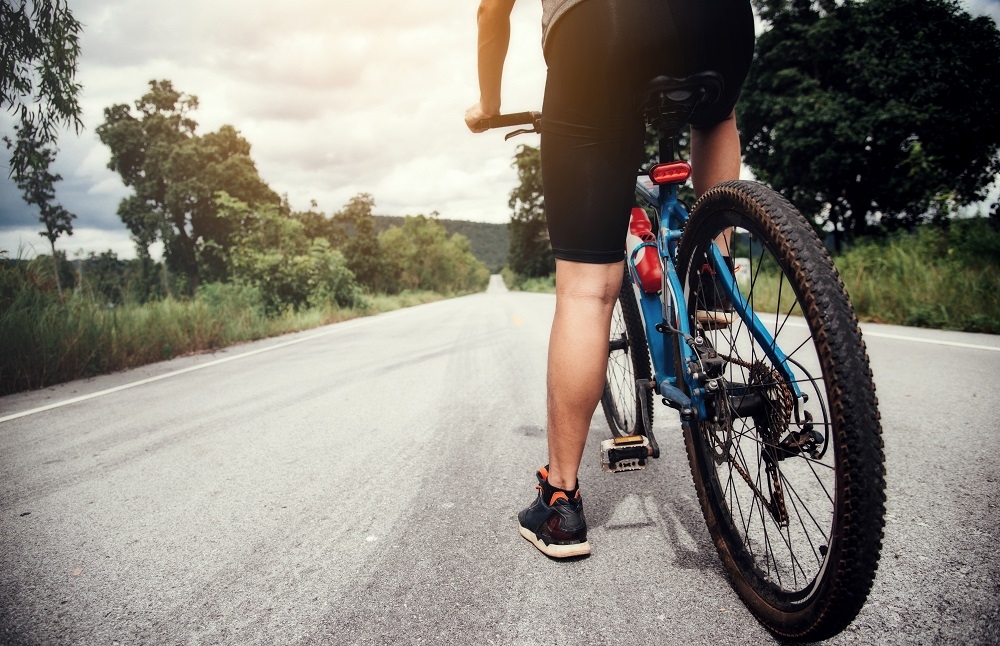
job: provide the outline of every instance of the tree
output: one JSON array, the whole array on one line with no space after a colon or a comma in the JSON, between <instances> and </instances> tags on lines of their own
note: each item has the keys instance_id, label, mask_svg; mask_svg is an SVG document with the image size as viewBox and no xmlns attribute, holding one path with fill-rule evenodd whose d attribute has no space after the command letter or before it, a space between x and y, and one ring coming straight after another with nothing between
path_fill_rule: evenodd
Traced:
<instances>
[{"instance_id":1,"label":"tree","mask_svg":"<svg viewBox=\"0 0 1000 646\"><path fill-rule=\"evenodd\" d=\"M555 269L554 255L548 238L541 179L541 160L538 148L526 145L520 145L515 153L513 166L517 169L519 184L510 194L509 205L513 212L509 226L509 242L507 263L510 269L521 276L530 277L549 276Z\"/></svg>"},{"instance_id":2,"label":"tree","mask_svg":"<svg viewBox=\"0 0 1000 646\"><path fill-rule=\"evenodd\" d=\"M55 241L63 234L72 235L72 221L76 216L54 201L55 197L54 183L62 179L60 175L51 173L48 169L55 157L55 152L50 146L41 144L45 137L38 136L30 122L15 126L17 137L16 145L7 138L6 142L9 148L14 148L21 159L25 160L24 167L15 170L14 175L15 181L26 203L39 209L39 218L45 226L46 230L40 234L49 240L52 253L53 269L58 293L62 295L62 283L60 275L59 257L55 248Z\"/></svg>"},{"instance_id":3,"label":"tree","mask_svg":"<svg viewBox=\"0 0 1000 646\"><path fill-rule=\"evenodd\" d=\"M301 222L283 213L279 205L267 203L253 207L222 192L216 198L218 217L232 225L227 228L232 239L224 248L230 275L235 282L249 285L260 290L267 312L274 314L289 308L315 307L332 304L344 307L355 307L363 302L361 291L342 254L321 237L309 238Z\"/></svg>"},{"instance_id":4,"label":"tree","mask_svg":"<svg viewBox=\"0 0 1000 646\"><path fill-rule=\"evenodd\" d=\"M98 137L110 148L112 155L108 167L120 174L125 185L133 188L134 194L122 200L117 211L132 234L140 257L147 258L150 244L162 239L168 268L188 278L190 292L194 291L203 279L225 279L224 247L231 238L230 221L218 216L217 194L223 192L249 205L280 204L280 198L261 179L250 156L250 145L231 125L224 125L218 131L201 136L196 134L197 124L189 115L198 105L197 98L174 89L170 81L151 81L149 92L135 102L137 117L127 105L120 104L104 109L105 120L97 129Z\"/></svg>"},{"instance_id":5,"label":"tree","mask_svg":"<svg viewBox=\"0 0 1000 646\"><path fill-rule=\"evenodd\" d=\"M325 238L335 248L339 248L346 242L344 231L333 218L328 218L321 212L315 210L318 205L315 200L311 200L309 211L301 212L291 212L291 217L301 222L305 229L306 234L310 239L319 238Z\"/></svg>"},{"instance_id":6,"label":"tree","mask_svg":"<svg viewBox=\"0 0 1000 646\"><path fill-rule=\"evenodd\" d=\"M342 210L334 215L333 219L340 231L344 241L340 249L346 259L347 265L357 278L358 282L374 292L391 291L391 286L394 282L393 271L388 258L378 240L373 213L374 198L366 193L361 193L352 198Z\"/></svg>"},{"instance_id":7,"label":"tree","mask_svg":"<svg viewBox=\"0 0 1000 646\"><path fill-rule=\"evenodd\" d=\"M55 147L58 126L73 125L78 133L82 127L81 110L78 100L80 86L74 82L79 52L80 23L74 18L66 0L0 0L0 24L3 36L0 40L0 63L2 70L0 77L0 102L3 108L18 115L18 136L32 138L31 145L26 148L19 145L12 148L11 177L33 172L29 167L35 160L30 151Z\"/></svg>"},{"instance_id":8,"label":"tree","mask_svg":"<svg viewBox=\"0 0 1000 646\"><path fill-rule=\"evenodd\" d=\"M456 233L449 236L444 226L437 219L420 215L405 217L402 227L392 227L380 234L379 239L388 257L392 258L396 269L399 287L403 289L428 290L449 294L485 289L489 280L489 269L472 254L470 243L466 237Z\"/></svg>"},{"instance_id":9,"label":"tree","mask_svg":"<svg viewBox=\"0 0 1000 646\"><path fill-rule=\"evenodd\" d=\"M988 17L973 18L961 10L957 0L817 0L755 0L761 17L770 26L757 40L755 60L737 110L745 147L744 160L759 178L779 190L839 241L881 228L913 227L917 222L945 217L957 207L981 200L1000 169L1000 121L994 117L1000 108L1000 32Z\"/></svg>"},{"instance_id":10,"label":"tree","mask_svg":"<svg viewBox=\"0 0 1000 646\"><path fill-rule=\"evenodd\" d=\"M91 252L80 264L81 285L89 291L94 300L99 299L110 304L123 304L131 294L132 283L135 278L133 274L134 270L137 266L137 261L126 261L119 259L115 251L109 250L98 254Z\"/></svg>"}]
</instances>

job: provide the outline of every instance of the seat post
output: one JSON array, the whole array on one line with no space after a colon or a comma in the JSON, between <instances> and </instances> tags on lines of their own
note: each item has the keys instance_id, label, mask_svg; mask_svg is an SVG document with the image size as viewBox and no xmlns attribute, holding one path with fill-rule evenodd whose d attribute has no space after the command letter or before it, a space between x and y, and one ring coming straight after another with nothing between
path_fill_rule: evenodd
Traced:
<instances>
[{"instance_id":1,"label":"seat post","mask_svg":"<svg viewBox=\"0 0 1000 646\"><path fill-rule=\"evenodd\" d=\"M684 78L674 78L666 76L657 76L648 83L639 104L644 115L646 123L657 129L660 158L661 163L676 161L675 139L680 130L688 123L695 109L701 105L711 105L719 98L723 85L721 76L713 71L706 71Z\"/></svg>"},{"instance_id":2,"label":"seat post","mask_svg":"<svg viewBox=\"0 0 1000 646\"><path fill-rule=\"evenodd\" d=\"M659 163L674 161L676 153L675 146L675 137L669 133L665 132L663 129L658 129Z\"/></svg>"}]
</instances>

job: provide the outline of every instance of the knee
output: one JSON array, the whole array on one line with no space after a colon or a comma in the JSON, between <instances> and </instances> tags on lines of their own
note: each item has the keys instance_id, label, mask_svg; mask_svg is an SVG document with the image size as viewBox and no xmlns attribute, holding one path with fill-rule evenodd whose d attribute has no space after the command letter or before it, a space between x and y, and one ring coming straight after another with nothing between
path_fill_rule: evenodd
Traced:
<instances>
[{"instance_id":1,"label":"knee","mask_svg":"<svg viewBox=\"0 0 1000 646\"><path fill-rule=\"evenodd\" d=\"M604 308L611 308L617 299L624 271L622 263L605 264L591 264L557 260L556 282L557 300L586 301Z\"/></svg>"}]
</instances>

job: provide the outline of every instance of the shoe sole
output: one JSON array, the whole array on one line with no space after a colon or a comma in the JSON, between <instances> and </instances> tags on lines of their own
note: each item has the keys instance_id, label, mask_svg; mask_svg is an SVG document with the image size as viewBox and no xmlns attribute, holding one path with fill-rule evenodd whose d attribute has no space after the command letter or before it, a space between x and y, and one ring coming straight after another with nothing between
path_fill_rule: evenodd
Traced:
<instances>
[{"instance_id":1,"label":"shoe sole","mask_svg":"<svg viewBox=\"0 0 1000 646\"><path fill-rule=\"evenodd\" d=\"M518 526L521 535L543 553L553 558L564 558L588 555L592 552L588 542L564 545L554 544L547 544L538 538L534 533L522 526Z\"/></svg>"}]
</instances>

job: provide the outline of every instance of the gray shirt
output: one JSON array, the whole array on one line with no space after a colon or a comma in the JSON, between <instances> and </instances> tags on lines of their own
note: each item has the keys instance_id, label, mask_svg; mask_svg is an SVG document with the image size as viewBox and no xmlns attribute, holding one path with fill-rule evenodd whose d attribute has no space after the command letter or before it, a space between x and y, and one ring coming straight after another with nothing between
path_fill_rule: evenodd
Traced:
<instances>
[{"instance_id":1,"label":"gray shirt","mask_svg":"<svg viewBox=\"0 0 1000 646\"><path fill-rule=\"evenodd\" d=\"M548 35L557 20L571 8L584 0L541 0L543 9L542 24L542 43L544 49Z\"/></svg>"}]
</instances>

